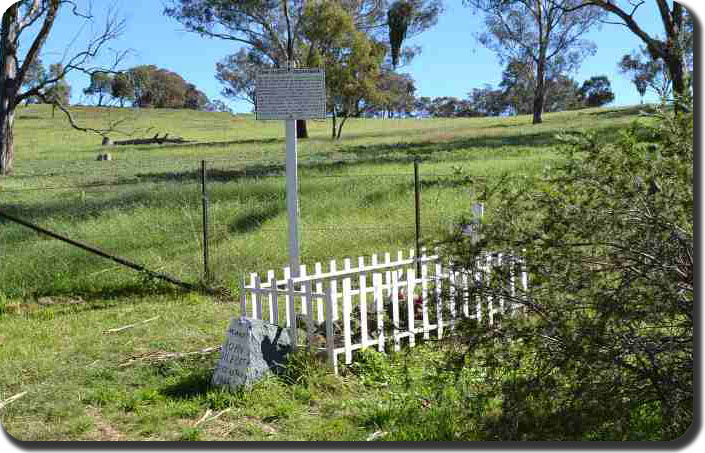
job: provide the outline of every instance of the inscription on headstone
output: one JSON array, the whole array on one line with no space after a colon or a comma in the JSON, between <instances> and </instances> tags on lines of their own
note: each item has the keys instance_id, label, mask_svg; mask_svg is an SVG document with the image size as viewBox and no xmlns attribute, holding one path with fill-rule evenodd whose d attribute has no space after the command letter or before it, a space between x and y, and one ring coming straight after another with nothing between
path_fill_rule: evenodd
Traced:
<instances>
[{"instance_id":1,"label":"inscription on headstone","mask_svg":"<svg viewBox=\"0 0 705 453\"><path fill-rule=\"evenodd\" d=\"M266 322L249 318L242 317L238 319L233 318L227 331L227 336L211 382L215 386L228 386L234 390L242 386L249 387L255 382L268 375L280 371L286 359L286 355L292 350L292 344L288 330Z\"/></svg>"},{"instance_id":2,"label":"inscription on headstone","mask_svg":"<svg viewBox=\"0 0 705 453\"><path fill-rule=\"evenodd\" d=\"M256 119L261 120L321 119L326 119L325 78L323 69L313 68L308 69L276 69L264 70L257 75L256 96Z\"/></svg>"}]
</instances>

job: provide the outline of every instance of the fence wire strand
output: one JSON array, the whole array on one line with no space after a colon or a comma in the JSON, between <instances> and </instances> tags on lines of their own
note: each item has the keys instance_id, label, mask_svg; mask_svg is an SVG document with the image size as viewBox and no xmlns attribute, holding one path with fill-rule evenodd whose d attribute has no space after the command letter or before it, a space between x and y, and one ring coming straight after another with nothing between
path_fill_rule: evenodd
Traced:
<instances>
[{"instance_id":1,"label":"fence wire strand","mask_svg":"<svg viewBox=\"0 0 705 453\"><path fill-rule=\"evenodd\" d=\"M0 180L0 209L46 228L139 262L188 281L201 279L204 244L200 171L201 160L126 159L112 161L71 163L55 162L56 170L18 175ZM374 243L376 250L415 248L414 162L394 162L395 167L408 164L409 170L398 172L340 172L338 165L358 161L342 159L329 161L303 161L299 168L301 242L304 251L335 249L334 244ZM207 185L210 265L215 276L233 275L258 265L252 251L259 247L286 253L287 239L285 167L282 161L218 158L209 158L205 160ZM57 262L55 268L87 282L96 274L108 281L120 273L113 270L114 266L47 240L0 218L0 270L12 270L0 273L0 289L25 284L21 291L32 290L34 284L22 280L22 273L49 257ZM421 230L425 243L451 229L461 206L470 207L469 187L474 182L499 180L500 176L424 171L421 164ZM453 184L428 185L443 179ZM38 275L38 281L55 277ZM85 265L85 271L75 271Z\"/></svg>"}]
</instances>

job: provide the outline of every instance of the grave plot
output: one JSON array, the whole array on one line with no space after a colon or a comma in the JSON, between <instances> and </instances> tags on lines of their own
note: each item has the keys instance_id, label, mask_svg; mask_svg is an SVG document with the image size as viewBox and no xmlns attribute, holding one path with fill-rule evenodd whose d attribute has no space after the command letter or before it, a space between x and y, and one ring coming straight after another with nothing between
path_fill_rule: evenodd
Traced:
<instances>
[{"instance_id":1,"label":"grave plot","mask_svg":"<svg viewBox=\"0 0 705 453\"><path fill-rule=\"evenodd\" d=\"M383 256L359 257L354 265L350 258L345 258L341 269L333 259L326 270L321 263L316 263L311 274L305 265L300 266L298 277L292 277L290 268L284 268L280 278L272 269L263 277L253 272L243 286L240 306L242 315L288 328L294 339L301 330L300 342L294 341L294 349L299 343L325 356L336 372L341 356L345 364L352 363L354 351L371 347L383 352L390 349L397 351L405 344L412 348L420 339L442 338L450 333L460 319L475 319L492 325L497 314L513 314L518 310L514 303L473 294L470 287L479 283L488 276L494 266L510 266L510 294L517 289L523 294L527 289L528 277L519 260L512 256L499 253L486 256L482 264L473 275L453 267L451 263L443 263L437 254L427 255L424 249L418 258L412 248L406 255L400 250L394 260L389 252Z\"/></svg>"}]
</instances>

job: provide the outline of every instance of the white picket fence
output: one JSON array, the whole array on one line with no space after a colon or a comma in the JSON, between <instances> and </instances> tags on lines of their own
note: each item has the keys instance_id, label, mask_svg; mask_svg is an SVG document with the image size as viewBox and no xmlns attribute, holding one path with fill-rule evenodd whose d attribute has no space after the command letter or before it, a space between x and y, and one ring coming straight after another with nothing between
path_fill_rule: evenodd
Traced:
<instances>
[{"instance_id":1,"label":"white picket fence","mask_svg":"<svg viewBox=\"0 0 705 453\"><path fill-rule=\"evenodd\" d=\"M343 259L342 270L334 259L325 270L321 263L315 263L312 274L304 264L300 268L299 276L293 278L287 266L279 276L271 269L264 278L255 272L250 275L249 282L244 281L241 296L241 314L289 328L305 323L307 345L325 353L330 364L337 372L338 356L344 354L344 363L351 364L354 350L374 347L383 352L388 345L399 351L404 339L411 348L416 344L417 335L427 340L433 337L441 339L462 318L482 319L483 315L488 317L487 324L492 324L496 314L515 310L513 306L505 306L504 300L471 298L469 292L470 286L481 279L490 268L508 258L499 254L489 256L473 277L466 272L454 270L452 265L442 263L438 254L427 255L424 250L418 260L413 249L406 255L400 250L394 260L389 252L383 256L359 257L354 265L350 258ZM516 281L525 291L528 284L526 272L520 270L510 278L512 293Z\"/></svg>"}]
</instances>

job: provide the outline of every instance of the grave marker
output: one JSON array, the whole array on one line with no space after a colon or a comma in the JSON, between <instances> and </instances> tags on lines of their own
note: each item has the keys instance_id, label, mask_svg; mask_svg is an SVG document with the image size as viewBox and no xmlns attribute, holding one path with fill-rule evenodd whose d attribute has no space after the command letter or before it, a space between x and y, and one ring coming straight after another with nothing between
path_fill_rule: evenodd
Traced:
<instances>
[{"instance_id":1,"label":"grave marker","mask_svg":"<svg viewBox=\"0 0 705 453\"><path fill-rule=\"evenodd\" d=\"M234 391L243 386L248 387L255 382L267 376L280 371L286 360L286 355L293 350L289 330L263 321L249 318L232 318L227 334L212 380L212 386L227 386Z\"/></svg>"}]
</instances>

